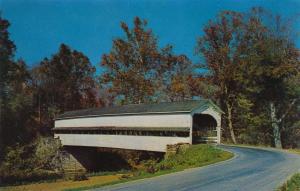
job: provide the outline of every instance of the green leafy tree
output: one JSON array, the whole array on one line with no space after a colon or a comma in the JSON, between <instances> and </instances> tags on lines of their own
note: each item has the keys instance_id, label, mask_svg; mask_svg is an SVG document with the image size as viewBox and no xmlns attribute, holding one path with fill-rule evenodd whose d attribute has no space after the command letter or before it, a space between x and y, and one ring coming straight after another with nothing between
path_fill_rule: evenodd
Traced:
<instances>
[{"instance_id":1,"label":"green leafy tree","mask_svg":"<svg viewBox=\"0 0 300 191\"><path fill-rule=\"evenodd\" d=\"M9 26L9 22L1 17L0 18L0 66L1 64L0 73L1 77L0 78L1 82L0 83L0 105L0 153L0 160L7 146L11 146L17 143L25 143L31 141L35 134L33 121L31 116L33 109L31 100L32 94L30 87L30 76L26 66L25 62L21 60L15 61L14 58L14 53L16 49L14 44L9 38L8 28Z\"/></svg>"},{"instance_id":2,"label":"green leafy tree","mask_svg":"<svg viewBox=\"0 0 300 191\"><path fill-rule=\"evenodd\" d=\"M278 147L282 147L281 136L282 126L286 117L290 116L290 111L296 107L299 94L296 90L296 85L291 84L291 79L298 79L297 74L299 70L299 53L290 37L290 27L282 22L279 16L274 16L268 13L264 10L260 8L253 8L248 15L244 14L243 25L244 31L241 40L240 52L243 56L239 65L240 71L237 77L240 89L243 88L241 92L242 95L238 101L242 101L246 107L239 109L246 109L245 115L239 115L240 120L244 120L245 124L249 124L254 127L253 132L266 134L263 139L267 140L273 139L272 144ZM260 137L257 133L255 137Z\"/></svg>"},{"instance_id":3,"label":"green leafy tree","mask_svg":"<svg viewBox=\"0 0 300 191\"><path fill-rule=\"evenodd\" d=\"M273 21L271 25L264 24L264 21L262 10L258 10L256 15L251 18L257 23L263 23L266 29L262 40L255 45L250 52L255 53L256 61L253 65L258 72L253 73L252 78L259 90L257 96L257 102L268 108L269 117L273 133L274 145L280 149L282 146L281 134L284 121L292 109L296 107L300 93L296 89L297 85L293 84L291 79L299 80L299 51L295 46L294 42L291 40L287 30L287 25L281 23L281 19L277 16L270 17Z\"/></svg>"},{"instance_id":4,"label":"green leafy tree","mask_svg":"<svg viewBox=\"0 0 300 191\"><path fill-rule=\"evenodd\" d=\"M287 34L285 25L280 26L279 17L272 17L270 22L266 21L267 17L264 10L260 8L253 8L250 13L244 14L226 11L221 13L215 21L211 21L205 28L205 35L198 40L198 53L202 54L207 62L206 68L211 72L206 78L207 82L217 86L218 90L216 95L225 114L224 119L229 130L233 142L236 142L235 134L241 135L241 131L245 131L251 134L252 140L257 139L253 143L271 143L263 140L272 138L276 147L281 147L281 127L285 118L289 115L291 110L296 107L299 94L290 90L295 90L295 84L292 89L290 79L295 77L299 71L299 52Z\"/></svg>"},{"instance_id":5,"label":"green leafy tree","mask_svg":"<svg viewBox=\"0 0 300 191\"><path fill-rule=\"evenodd\" d=\"M11 77L11 72L10 72L14 67L14 60L13 62L14 55L16 48L13 42L13 41L10 40L9 35L8 29L10 25L10 23L0 15L0 48L1 46L0 53L0 69L1 95L1 99L3 99L7 96L5 94L7 90L5 88Z\"/></svg>"},{"instance_id":6,"label":"green leafy tree","mask_svg":"<svg viewBox=\"0 0 300 191\"><path fill-rule=\"evenodd\" d=\"M15 50L15 46L13 42L9 39L9 31L8 33L9 22L3 18L2 19L2 15L0 15L0 68L0 102L1 106L0 107L0 118L1 122L0 127L0 151L1 151L0 155L0 159L2 158L4 145L3 140L4 136L3 129L6 116L4 116L7 105L7 99L8 95L7 90L8 89L7 85L9 81L9 72L13 66L13 58Z\"/></svg>"},{"instance_id":7,"label":"green leafy tree","mask_svg":"<svg viewBox=\"0 0 300 191\"><path fill-rule=\"evenodd\" d=\"M287 107L284 107L285 115L282 119L281 123L280 124L280 129L282 144L284 146L287 148L295 148L300 147L300 113L299 100L297 100L300 96L300 72L297 72L298 74L284 82L287 84L288 97L290 98L284 103L287 103Z\"/></svg>"}]
</instances>

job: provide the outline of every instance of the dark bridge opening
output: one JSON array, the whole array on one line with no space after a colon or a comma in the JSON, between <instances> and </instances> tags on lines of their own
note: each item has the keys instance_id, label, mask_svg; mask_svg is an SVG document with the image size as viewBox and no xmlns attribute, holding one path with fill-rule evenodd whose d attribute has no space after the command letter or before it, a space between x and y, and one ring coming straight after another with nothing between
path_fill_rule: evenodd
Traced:
<instances>
[{"instance_id":1,"label":"dark bridge opening","mask_svg":"<svg viewBox=\"0 0 300 191\"><path fill-rule=\"evenodd\" d=\"M194 114L193 119L192 139L192 143L195 144L200 143L204 143L215 142L217 139L217 123L215 119L210 115L204 114Z\"/></svg>"},{"instance_id":2,"label":"dark bridge opening","mask_svg":"<svg viewBox=\"0 0 300 191\"><path fill-rule=\"evenodd\" d=\"M157 152L143 151L122 149L112 148L91 147L71 146L64 146L64 150L66 151L66 155L70 155L68 160L66 160L63 167L66 172L82 171L83 170L89 172L113 172L123 170L131 170L138 166L142 161L151 159L159 161L163 158L164 154L165 153Z\"/></svg>"}]
</instances>

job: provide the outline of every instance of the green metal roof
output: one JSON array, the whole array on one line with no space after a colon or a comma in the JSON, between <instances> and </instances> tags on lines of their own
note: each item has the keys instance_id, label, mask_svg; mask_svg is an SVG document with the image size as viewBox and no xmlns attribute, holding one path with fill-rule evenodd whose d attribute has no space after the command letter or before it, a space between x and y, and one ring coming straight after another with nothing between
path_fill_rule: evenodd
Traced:
<instances>
[{"instance_id":1,"label":"green metal roof","mask_svg":"<svg viewBox=\"0 0 300 191\"><path fill-rule=\"evenodd\" d=\"M150 104L134 104L119 106L108 107L98 108L85 109L66 112L58 116L56 120L62 119L73 118L95 117L100 116L110 116L133 115L142 115L159 114L182 113L189 113L197 109L197 111L203 111L210 107L221 113L223 112L210 100L204 99L199 100L195 100L176 102L166 102Z\"/></svg>"}]
</instances>

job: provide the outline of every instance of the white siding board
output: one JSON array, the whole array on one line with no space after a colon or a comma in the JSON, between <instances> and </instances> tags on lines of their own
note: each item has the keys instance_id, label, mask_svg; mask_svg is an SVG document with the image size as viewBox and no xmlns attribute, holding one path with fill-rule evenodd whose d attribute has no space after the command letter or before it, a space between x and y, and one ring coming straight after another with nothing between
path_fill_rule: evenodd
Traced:
<instances>
[{"instance_id":1,"label":"white siding board","mask_svg":"<svg viewBox=\"0 0 300 191\"><path fill-rule=\"evenodd\" d=\"M140 150L151 151L166 152L166 147L168 144L187 143L191 142L189 137L169 137L147 136L139 136L117 135L97 135L75 134L55 134L55 137L61 140L62 145L67 146L80 146L97 147L120 148L125 149Z\"/></svg>"},{"instance_id":2,"label":"white siding board","mask_svg":"<svg viewBox=\"0 0 300 191\"><path fill-rule=\"evenodd\" d=\"M56 120L55 123L55 127L89 127L106 126L129 127L190 127L191 121L190 114L172 114L168 115L164 114L165 115L140 115L118 116L103 116L99 117L81 118L72 119Z\"/></svg>"}]
</instances>

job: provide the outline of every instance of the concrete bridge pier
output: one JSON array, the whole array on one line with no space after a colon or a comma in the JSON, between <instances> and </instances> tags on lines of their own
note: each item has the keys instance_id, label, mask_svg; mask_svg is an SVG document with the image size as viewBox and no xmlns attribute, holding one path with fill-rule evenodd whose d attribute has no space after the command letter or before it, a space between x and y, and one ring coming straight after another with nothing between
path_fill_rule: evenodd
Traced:
<instances>
[{"instance_id":1,"label":"concrete bridge pier","mask_svg":"<svg viewBox=\"0 0 300 191\"><path fill-rule=\"evenodd\" d=\"M64 170L66 174L74 172L82 172L93 171L96 167L96 159L95 154L97 150L96 148L90 147L67 146L66 146L63 147L64 160L62 161L62 165Z\"/></svg>"},{"instance_id":2,"label":"concrete bridge pier","mask_svg":"<svg viewBox=\"0 0 300 191\"><path fill-rule=\"evenodd\" d=\"M127 160L129 156L133 156L137 151L130 151L122 149L116 149L96 147L69 146L63 146L63 155L62 166L66 174L69 172L86 172L109 171L115 171L123 169L129 169L130 165Z\"/></svg>"}]
</instances>

